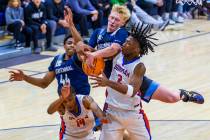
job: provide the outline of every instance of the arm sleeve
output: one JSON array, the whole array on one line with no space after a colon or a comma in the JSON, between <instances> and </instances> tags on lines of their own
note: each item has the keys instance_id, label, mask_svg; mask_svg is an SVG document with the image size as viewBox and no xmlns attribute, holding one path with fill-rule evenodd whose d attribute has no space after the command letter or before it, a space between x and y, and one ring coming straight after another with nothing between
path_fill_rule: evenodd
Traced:
<instances>
[{"instance_id":1,"label":"arm sleeve","mask_svg":"<svg viewBox=\"0 0 210 140\"><path fill-rule=\"evenodd\" d=\"M25 20L28 25L35 25L40 26L40 24L34 21L33 22L32 15L31 8L29 4L25 9L25 13L24 11L25 15Z\"/></svg>"},{"instance_id":2,"label":"arm sleeve","mask_svg":"<svg viewBox=\"0 0 210 140\"><path fill-rule=\"evenodd\" d=\"M87 10L81 7L78 2L77 0L69 0L68 6L69 5L71 7L72 11L73 11L78 14L89 15L91 14L91 11L89 10Z\"/></svg>"},{"instance_id":3,"label":"arm sleeve","mask_svg":"<svg viewBox=\"0 0 210 140\"><path fill-rule=\"evenodd\" d=\"M57 22L58 22L59 19L55 16L54 15L53 10L53 6L50 2L46 2L45 6L46 4L46 6L48 18Z\"/></svg>"},{"instance_id":4,"label":"arm sleeve","mask_svg":"<svg viewBox=\"0 0 210 140\"><path fill-rule=\"evenodd\" d=\"M90 47L95 48L97 44L97 41L98 35L100 31L101 30L103 29L96 29L92 34L89 41L89 46L92 46Z\"/></svg>"},{"instance_id":5,"label":"arm sleeve","mask_svg":"<svg viewBox=\"0 0 210 140\"><path fill-rule=\"evenodd\" d=\"M156 4L157 2L157 0L146 0L144 1L152 4Z\"/></svg>"},{"instance_id":6,"label":"arm sleeve","mask_svg":"<svg viewBox=\"0 0 210 140\"><path fill-rule=\"evenodd\" d=\"M20 11L21 9L21 18L19 18L25 22L24 19L24 10L21 6Z\"/></svg>"},{"instance_id":7,"label":"arm sleeve","mask_svg":"<svg viewBox=\"0 0 210 140\"><path fill-rule=\"evenodd\" d=\"M12 16L11 10L8 8L7 7L5 14L6 22L7 24L11 24L15 22L16 21L20 21L20 19L13 19ZM21 17L20 16L20 18L21 18Z\"/></svg>"},{"instance_id":8,"label":"arm sleeve","mask_svg":"<svg viewBox=\"0 0 210 140\"><path fill-rule=\"evenodd\" d=\"M42 4L43 17L42 18L42 24L47 24L48 23L47 20L47 10L44 4Z\"/></svg>"},{"instance_id":9,"label":"arm sleeve","mask_svg":"<svg viewBox=\"0 0 210 140\"><path fill-rule=\"evenodd\" d=\"M91 4L89 0L87 0L87 9L91 11L92 11L96 10L94 6Z\"/></svg>"}]
</instances>

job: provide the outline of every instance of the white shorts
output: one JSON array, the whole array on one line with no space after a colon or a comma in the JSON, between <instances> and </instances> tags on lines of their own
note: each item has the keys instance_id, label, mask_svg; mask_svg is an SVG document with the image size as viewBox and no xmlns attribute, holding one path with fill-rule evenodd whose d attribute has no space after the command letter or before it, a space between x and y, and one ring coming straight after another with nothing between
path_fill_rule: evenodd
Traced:
<instances>
[{"instance_id":1,"label":"white shorts","mask_svg":"<svg viewBox=\"0 0 210 140\"><path fill-rule=\"evenodd\" d=\"M64 134L62 139L60 140L96 140L96 138L93 133L92 131L90 134L84 137L75 137Z\"/></svg>"},{"instance_id":2,"label":"white shorts","mask_svg":"<svg viewBox=\"0 0 210 140\"><path fill-rule=\"evenodd\" d=\"M131 137L129 138L132 140L150 140L151 138L148 128L146 128L146 125L142 114L140 114L138 110L131 111L118 109L113 107L111 107L109 106L106 112L107 112L108 116L110 117L111 123L105 124L102 127L102 132L100 136L100 140L123 140L124 129L125 131L126 129L129 133Z\"/></svg>"}]
</instances>

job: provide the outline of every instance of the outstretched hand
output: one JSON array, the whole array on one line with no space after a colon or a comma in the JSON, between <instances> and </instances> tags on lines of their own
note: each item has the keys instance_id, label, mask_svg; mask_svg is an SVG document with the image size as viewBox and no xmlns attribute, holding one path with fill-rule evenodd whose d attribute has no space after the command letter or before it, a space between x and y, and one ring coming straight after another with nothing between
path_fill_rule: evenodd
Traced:
<instances>
[{"instance_id":1,"label":"outstretched hand","mask_svg":"<svg viewBox=\"0 0 210 140\"><path fill-rule=\"evenodd\" d=\"M94 80L94 82L90 84L94 87L93 88L99 87L103 87L108 85L109 80L106 76L102 70L102 74L100 78L100 76L95 76L93 75L89 78L92 80Z\"/></svg>"},{"instance_id":2,"label":"outstretched hand","mask_svg":"<svg viewBox=\"0 0 210 140\"><path fill-rule=\"evenodd\" d=\"M65 84L62 88L61 90L61 94L64 100L68 99L67 98L70 94L70 85L69 84Z\"/></svg>"},{"instance_id":3,"label":"outstretched hand","mask_svg":"<svg viewBox=\"0 0 210 140\"><path fill-rule=\"evenodd\" d=\"M16 71L9 71L10 75L10 76L9 80L12 81L22 81L24 77L24 75L23 71L19 70L14 70Z\"/></svg>"},{"instance_id":4,"label":"outstretched hand","mask_svg":"<svg viewBox=\"0 0 210 140\"><path fill-rule=\"evenodd\" d=\"M68 25L70 26L74 24L73 21L73 15L71 9L67 6L65 6L64 10L65 8L64 13L64 18Z\"/></svg>"}]
</instances>

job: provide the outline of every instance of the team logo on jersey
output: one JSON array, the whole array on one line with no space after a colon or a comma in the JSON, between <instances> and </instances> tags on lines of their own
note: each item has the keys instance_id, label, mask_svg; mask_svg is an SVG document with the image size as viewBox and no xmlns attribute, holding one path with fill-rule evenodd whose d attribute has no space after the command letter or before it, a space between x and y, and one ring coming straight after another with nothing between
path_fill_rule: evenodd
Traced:
<instances>
[{"instance_id":1,"label":"team logo on jersey","mask_svg":"<svg viewBox=\"0 0 210 140\"><path fill-rule=\"evenodd\" d=\"M96 46L98 50L100 50L111 46L112 43L110 42L106 42L108 43L103 43L99 44Z\"/></svg>"},{"instance_id":2,"label":"team logo on jersey","mask_svg":"<svg viewBox=\"0 0 210 140\"><path fill-rule=\"evenodd\" d=\"M102 40L103 38L103 37L100 33L98 36L98 41Z\"/></svg>"},{"instance_id":3,"label":"team logo on jersey","mask_svg":"<svg viewBox=\"0 0 210 140\"><path fill-rule=\"evenodd\" d=\"M55 72L56 74L65 73L69 71L75 70L71 67L73 66L66 66L68 67L59 68L55 70Z\"/></svg>"},{"instance_id":4,"label":"team logo on jersey","mask_svg":"<svg viewBox=\"0 0 210 140\"><path fill-rule=\"evenodd\" d=\"M120 66L121 65L116 64L114 68L116 70L122 73L128 77L129 77L130 73L125 69Z\"/></svg>"},{"instance_id":5,"label":"team logo on jersey","mask_svg":"<svg viewBox=\"0 0 210 140\"><path fill-rule=\"evenodd\" d=\"M32 16L33 19L38 19L42 18L44 13L41 11L37 13L33 13Z\"/></svg>"},{"instance_id":6,"label":"team logo on jersey","mask_svg":"<svg viewBox=\"0 0 210 140\"><path fill-rule=\"evenodd\" d=\"M56 63L55 67L57 67L61 66L62 62L61 60L58 60Z\"/></svg>"}]
</instances>

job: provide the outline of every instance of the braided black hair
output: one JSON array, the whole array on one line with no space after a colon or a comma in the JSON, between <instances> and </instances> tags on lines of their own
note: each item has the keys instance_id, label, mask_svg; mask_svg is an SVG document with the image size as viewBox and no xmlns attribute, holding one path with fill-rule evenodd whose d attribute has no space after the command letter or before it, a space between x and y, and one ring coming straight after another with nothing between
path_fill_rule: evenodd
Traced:
<instances>
[{"instance_id":1,"label":"braided black hair","mask_svg":"<svg viewBox=\"0 0 210 140\"><path fill-rule=\"evenodd\" d=\"M130 35L138 41L141 52L141 55L147 55L149 50L153 52L154 52L154 48L152 47L157 46L154 42L150 41L152 40L158 40L158 39L151 37L157 33L148 34L151 32L152 25L148 24L147 25L143 23L141 23L140 22L136 25L134 25L134 26L131 30ZM139 25L141 24L141 26Z\"/></svg>"}]
</instances>

